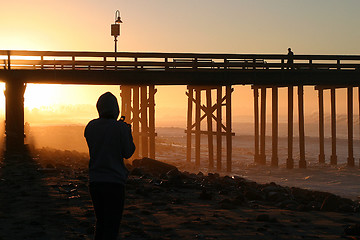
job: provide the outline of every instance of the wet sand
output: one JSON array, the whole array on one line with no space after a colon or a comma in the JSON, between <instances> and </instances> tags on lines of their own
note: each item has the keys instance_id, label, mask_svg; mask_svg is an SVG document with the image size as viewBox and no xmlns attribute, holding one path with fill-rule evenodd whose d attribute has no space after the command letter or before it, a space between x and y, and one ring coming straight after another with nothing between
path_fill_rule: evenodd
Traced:
<instances>
[{"instance_id":1,"label":"wet sand","mask_svg":"<svg viewBox=\"0 0 360 240\"><path fill-rule=\"evenodd\" d=\"M326 211L308 209L304 204L283 206L276 206L277 201L270 201L272 195L268 191L266 196L256 200L256 195L249 194L249 189L260 189L263 195L266 189L284 189L275 184L260 185L242 178L220 177L216 175L207 175L184 173L153 177L149 173L134 170L127 183L127 197L121 229L121 239L360 239L360 232L359 228L360 216L358 209ZM92 239L95 219L88 191L86 155L65 151L43 151L33 158L12 157L1 162L0 175L0 240L20 239Z\"/></svg>"}]
</instances>

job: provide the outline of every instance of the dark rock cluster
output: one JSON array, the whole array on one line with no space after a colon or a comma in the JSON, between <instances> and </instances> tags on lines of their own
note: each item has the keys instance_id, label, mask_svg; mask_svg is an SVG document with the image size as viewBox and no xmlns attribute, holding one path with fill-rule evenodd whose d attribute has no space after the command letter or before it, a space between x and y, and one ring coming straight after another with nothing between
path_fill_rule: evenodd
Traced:
<instances>
[{"instance_id":1,"label":"dark rock cluster","mask_svg":"<svg viewBox=\"0 0 360 240\"><path fill-rule=\"evenodd\" d=\"M321 211L344 212L359 212L359 203L353 201L327 192L315 191L292 187L283 187L273 182L266 184L259 184L238 176L228 177L230 176L221 176L216 173L209 173L206 175L201 172L197 174L193 173L179 171L176 167L153 159L145 158L143 159L134 160L133 165L128 165L131 175L149 179L150 183L160 187L171 188L197 188L200 192L198 198L205 201L218 201L219 208L228 209L233 209L242 206L249 206L255 208L260 205L266 205L284 209L300 211ZM215 196L222 196L216 199Z\"/></svg>"}]
</instances>

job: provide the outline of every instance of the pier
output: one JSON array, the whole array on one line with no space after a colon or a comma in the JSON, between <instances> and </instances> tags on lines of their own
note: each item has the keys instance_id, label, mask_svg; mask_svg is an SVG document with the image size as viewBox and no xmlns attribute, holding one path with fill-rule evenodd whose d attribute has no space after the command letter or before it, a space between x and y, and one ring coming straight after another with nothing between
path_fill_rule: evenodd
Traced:
<instances>
[{"instance_id":1,"label":"pier","mask_svg":"<svg viewBox=\"0 0 360 240\"><path fill-rule=\"evenodd\" d=\"M286 162L287 169L294 168L293 145L294 125L294 89L298 104L299 142L300 155L297 167L306 168L304 114L304 86L313 86L318 92L319 118L319 163L326 162L324 147L324 91L331 91L331 149L330 164L337 165L336 138L336 89L347 88L347 111L348 133L348 166L355 166L353 147L353 95L354 87L360 89L360 56L350 55L295 55L290 69L287 63L287 54L201 54L187 53L85 52L45 51L17 51L1 50L0 55L0 80L6 83L6 154L22 153L24 143L24 93L27 83L106 85L121 85L121 113L133 127L134 142L138 147L135 157L156 157L155 144L156 131L155 126L155 103L156 85L187 85L188 111L186 132L187 136L187 150L186 161L196 167L200 167L200 135L206 135L208 139L208 167L218 171L225 170L231 173L232 163L232 131L231 114L232 104L231 97L234 85L251 85L254 93L254 162L263 165L268 164L265 149L266 107L271 104L266 102L266 93L271 90L272 121L272 143L270 165L275 167L279 166L278 151L278 88L288 88L288 156ZM224 169L222 157L222 143L225 139L226 164ZM193 160L191 149L193 145L191 136L195 137L195 155ZM206 131L201 129L202 121L206 127ZM207 100L202 103L202 95ZM217 97L212 99L212 93Z\"/></svg>"}]
</instances>

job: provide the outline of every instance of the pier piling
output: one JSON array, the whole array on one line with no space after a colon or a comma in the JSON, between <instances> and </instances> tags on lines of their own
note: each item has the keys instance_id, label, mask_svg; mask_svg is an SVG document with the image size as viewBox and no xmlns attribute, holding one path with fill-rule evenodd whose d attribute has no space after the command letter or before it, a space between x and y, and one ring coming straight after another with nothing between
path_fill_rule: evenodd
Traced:
<instances>
[{"instance_id":1,"label":"pier piling","mask_svg":"<svg viewBox=\"0 0 360 240\"><path fill-rule=\"evenodd\" d=\"M319 163L325 163L325 159L324 142L324 104L323 89L324 88L320 87L318 89L318 94L319 112Z\"/></svg>"},{"instance_id":2,"label":"pier piling","mask_svg":"<svg viewBox=\"0 0 360 240\"><path fill-rule=\"evenodd\" d=\"M6 138L5 149L6 147L5 155L22 155L24 151L24 96L26 85L23 81L15 78L7 80L6 85L5 93L6 101L5 105L6 110L5 117L5 130Z\"/></svg>"},{"instance_id":3,"label":"pier piling","mask_svg":"<svg viewBox=\"0 0 360 240\"><path fill-rule=\"evenodd\" d=\"M337 161L336 144L336 102L335 89L333 86L330 90L331 98L331 135L332 149L332 153L330 159L330 164L335 165L337 165Z\"/></svg>"},{"instance_id":4,"label":"pier piling","mask_svg":"<svg viewBox=\"0 0 360 240\"><path fill-rule=\"evenodd\" d=\"M222 137L225 136L226 144L226 171L231 173L232 167L232 136L235 134L231 132L231 94L234 90L229 86L225 86L225 95L223 96L223 86L188 86L188 92L185 93L188 97L188 106L187 129L186 131L187 135L187 162L191 164L191 135L195 134L195 167L198 168L201 166L200 160L201 154L200 148L201 134L207 135L208 143L208 156L209 160L208 165L209 170L214 169L214 140L213 136L216 135L216 167L217 171L222 171ZM221 107L225 106L225 111L226 121L224 125L222 122L222 116L223 112ZM216 102L212 104L212 90L216 91ZM201 130L201 121L206 119L206 123L202 127L206 126L207 130ZM195 119L193 124L192 112L193 110L193 104L195 104ZM206 99L205 104L202 104L202 92L205 92L205 97ZM213 131L213 119L216 123L216 131ZM195 99L193 96L195 91Z\"/></svg>"},{"instance_id":5,"label":"pier piling","mask_svg":"<svg viewBox=\"0 0 360 240\"><path fill-rule=\"evenodd\" d=\"M274 86L273 88L272 86L272 151L271 166L277 167L278 165L278 87Z\"/></svg>"},{"instance_id":6,"label":"pier piling","mask_svg":"<svg viewBox=\"0 0 360 240\"><path fill-rule=\"evenodd\" d=\"M192 110L194 99L194 91L193 87L189 86L187 87L188 91L186 94L187 94L188 98L187 118L187 132L186 130L187 138L187 145L186 152L187 150L186 160L187 164L190 164L191 160L191 156L192 148L191 150L192 142L192 120Z\"/></svg>"},{"instance_id":7,"label":"pier piling","mask_svg":"<svg viewBox=\"0 0 360 240\"><path fill-rule=\"evenodd\" d=\"M305 157L305 138L304 119L304 97L303 99L304 93L303 87L304 86L300 85L298 87L298 109L299 115L298 113L299 121L299 147L300 151L299 168L306 168L307 165Z\"/></svg>"},{"instance_id":8,"label":"pier piling","mask_svg":"<svg viewBox=\"0 0 360 240\"><path fill-rule=\"evenodd\" d=\"M258 101L259 93L259 89L257 86L253 86L254 100L254 141L254 161L255 163L259 163L260 158L259 151L259 105Z\"/></svg>"},{"instance_id":9,"label":"pier piling","mask_svg":"<svg viewBox=\"0 0 360 240\"><path fill-rule=\"evenodd\" d=\"M209 165L209 170L213 170L214 166L214 157L213 138L213 134L208 134L208 147ZM207 88L206 91L206 99L207 105L206 105L208 112L212 107L212 103L211 88ZM207 127L208 131L212 133L213 132L212 123L212 117L210 114L211 110L207 115Z\"/></svg>"},{"instance_id":10,"label":"pier piling","mask_svg":"<svg viewBox=\"0 0 360 240\"><path fill-rule=\"evenodd\" d=\"M286 163L286 165L288 169L292 169L294 167L293 152L293 86L289 86L288 89L288 155Z\"/></svg>"},{"instance_id":11,"label":"pier piling","mask_svg":"<svg viewBox=\"0 0 360 240\"><path fill-rule=\"evenodd\" d=\"M222 105L221 107L222 101L222 87L218 87L217 90L216 97L217 95L216 102L217 100L216 111L216 130L217 128L216 135L216 142L217 152L216 156L217 160L217 171L221 171L222 167L222 125L221 127L222 119Z\"/></svg>"},{"instance_id":12,"label":"pier piling","mask_svg":"<svg viewBox=\"0 0 360 240\"><path fill-rule=\"evenodd\" d=\"M134 158L142 157L146 157L155 158L155 138L156 134L155 129L155 99L154 97L157 91L154 85L144 86L125 85L121 85L120 90L121 88L121 115L125 117L125 121L130 124L132 124L132 128L134 143L137 147L134 154Z\"/></svg>"},{"instance_id":13,"label":"pier piling","mask_svg":"<svg viewBox=\"0 0 360 240\"><path fill-rule=\"evenodd\" d=\"M348 87L347 90L347 105L348 109L347 110L348 130L348 157L347 162L348 166L353 167L355 164L354 160L353 145L353 87Z\"/></svg>"},{"instance_id":14,"label":"pier piling","mask_svg":"<svg viewBox=\"0 0 360 240\"><path fill-rule=\"evenodd\" d=\"M260 126L260 159L259 163L262 165L265 165L266 163L265 143L266 124L266 87L261 87L261 101Z\"/></svg>"}]
</instances>

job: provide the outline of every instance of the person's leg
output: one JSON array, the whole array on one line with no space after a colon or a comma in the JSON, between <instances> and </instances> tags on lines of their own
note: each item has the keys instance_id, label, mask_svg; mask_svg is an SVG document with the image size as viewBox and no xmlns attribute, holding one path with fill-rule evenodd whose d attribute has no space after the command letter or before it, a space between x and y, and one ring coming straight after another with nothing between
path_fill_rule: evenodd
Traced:
<instances>
[{"instance_id":1,"label":"person's leg","mask_svg":"<svg viewBox=\"0 0 360 240\"><path fill-rule=\"evenodd\" d=\"M125 187L120 184L109 184L107 188L107 199L105 199L105 203L104 214L105 215L104 222L105 227L104 232L104 239L109 240L116 240L118 236L120 224L121 222L124 205L125 193Z\"/></svg>"},{"instance_id":2,"label":"person's leg","mask_svg":"<svg viewBox=\"0 0 360 240\"><path fill-rule=\"evenodd\" d=\"M104 233L105 224L104 221L104 208L105 204L104 200L103 185L102 183L90 183L89 189L94 208L96 219L96 223L94 236L94 240L101 240L106 239L103 237Z\"/></svg>"}]
</instances>

